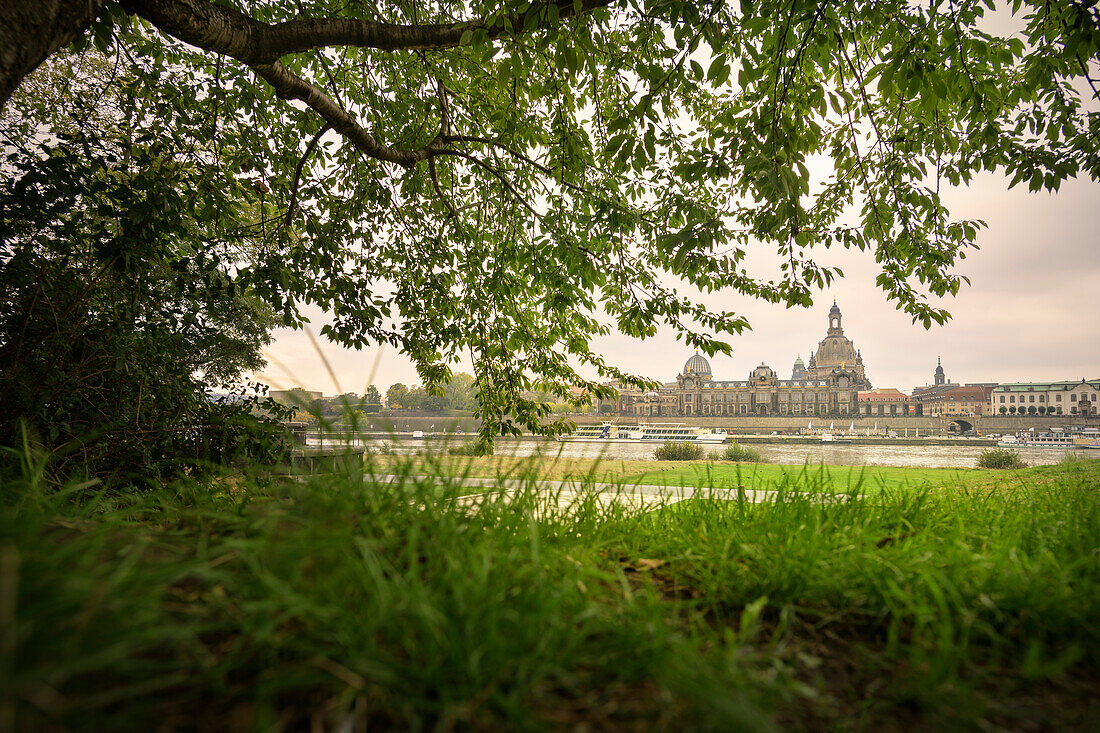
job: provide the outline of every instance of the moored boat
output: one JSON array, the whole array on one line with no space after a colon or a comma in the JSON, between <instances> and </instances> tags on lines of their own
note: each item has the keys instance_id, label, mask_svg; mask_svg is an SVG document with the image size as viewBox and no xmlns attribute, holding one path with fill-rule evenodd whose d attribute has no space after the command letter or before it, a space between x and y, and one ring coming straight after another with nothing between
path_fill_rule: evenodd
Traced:
<instances>
[{"instance_id":1,"label":"moored boat","mask_svg":"<svg viewBox=\"0 0 1100 733\"><path fill-rule=\"evenodd\" d=\"M729 437L725 430L693 427L681 423L620 425L608 421L598 425L581 425L573 434L558 436L558 440L564 442L644 442L653 443L676 442L723 443Z\"/></svg>"}]
</instances>

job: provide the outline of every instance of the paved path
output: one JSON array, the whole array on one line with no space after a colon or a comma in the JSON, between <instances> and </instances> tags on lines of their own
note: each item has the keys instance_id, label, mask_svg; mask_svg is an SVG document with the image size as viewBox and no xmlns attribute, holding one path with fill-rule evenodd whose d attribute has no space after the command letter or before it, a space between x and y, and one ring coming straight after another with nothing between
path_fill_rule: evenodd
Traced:
<instances>
[{"instance_id":1,"label":"paved path","mask_svg":"<svg viewBox=\"0 0 1100 733\"><path fill-rule=\"evenodd\" d=\"M488 490L457 497L456 501L473 506L489 498L494 498L503 493L511 495L520 490L534 487L545 501L554 501L562 508L568 508L589 497L593 498L602 506L618 503L623 505L643 508L669 504L692 498L700 498L757 503L774 500L779 493L775 491L748 489L715 489L707 487L645 485L637 485L570 480L542 480L534 482L524 480L465 477L441 477L465 488L482 488ZM431 481L429 476L404 476L388 475L371 475L364 480L385 484L400 481ZM835 501L838 496L825 494L799 494L823 501Z\"/></svg>"}]
</instances>

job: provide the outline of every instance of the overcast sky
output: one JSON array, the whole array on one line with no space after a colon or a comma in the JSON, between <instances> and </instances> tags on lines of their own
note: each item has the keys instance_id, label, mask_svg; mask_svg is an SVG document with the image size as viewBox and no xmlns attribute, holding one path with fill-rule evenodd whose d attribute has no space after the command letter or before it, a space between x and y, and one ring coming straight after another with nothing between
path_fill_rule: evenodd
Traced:
<instances>
[{"instance_id":1,"label":"overcast sky","mask_svg":"<svg viewBox=\"0 0 1100 733\"><path fill-rule=\"evenodd\" d=\"M876 387L896 387L905 391L930 382L939 355L951 381L1028 381L1100 378L1100 184L1068 181L1057 194L1029 193L1023 185L1008 191L1003 177L988 175L944 197L956 218L984 219L989 226L978 235L979 251L971 252L958 270L973 281L955 297L940 302L954 316L947 325L926 330L890 305L873 280L878 271L871 255L857 252L820 250L819 260L842 267L846 277L818 295L812 309L787 309L733 294L706 297L707 303L747 315L753 329L730 339L734 355L711 359L716 379L741 379L763 361L787 378L797 355L806 360L827 329L827 312L834 297L843 311L845 333L862 351L868 377ZM269 349L269 366L258 378L277 388L300 386L330 394L346 391L363 392L370 382L384 390L393 382L420 383L411 361L391 349L351 351L320 340L321 357L304 332L281 329ZM642 342L618 335L600 340L598 349L624 369L663 381L672 381L692 353L668 331ZM308 310L315 334L326 319L322 311ZM329 374L325 360L335 374L337 385Z\"/></svg>"}]
</instances>

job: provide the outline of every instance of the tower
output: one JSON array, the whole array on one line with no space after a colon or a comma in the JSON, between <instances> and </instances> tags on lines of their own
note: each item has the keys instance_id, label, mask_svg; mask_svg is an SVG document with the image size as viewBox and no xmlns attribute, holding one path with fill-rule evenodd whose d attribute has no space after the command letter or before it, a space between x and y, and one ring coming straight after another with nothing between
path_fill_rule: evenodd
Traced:
<instances>
[{"instance_id":1,"label":"tower","mask_svg":"<svg viewBox=\"0 0 1100 733\"><path fill-rule=\"evenodd\" d=\"M934 374L934 385L944 385L946 382L946 378L940 357L937 357L937 367Z\"/></svg>"},{"instance_id":2,"label":"tower","mask_svg":"<svg viewBox=\"0 0 1100 733\"><path fill-rule=\"evenodd\" d=\"M829 326L827 336L843 336L842 319L842 315L835 299L829 313Z\"/></svg>"},{"instance_id":3,"label":"tower","mask_svg":"<svg viewBox=\"0 0 1100 733\"><path fill-rule=\"evenodd\" d=\"M802 380L806 378L806 371L804 362L799 355L796 359L793 366L791 380Z\"/></svg>"}]
</instances>

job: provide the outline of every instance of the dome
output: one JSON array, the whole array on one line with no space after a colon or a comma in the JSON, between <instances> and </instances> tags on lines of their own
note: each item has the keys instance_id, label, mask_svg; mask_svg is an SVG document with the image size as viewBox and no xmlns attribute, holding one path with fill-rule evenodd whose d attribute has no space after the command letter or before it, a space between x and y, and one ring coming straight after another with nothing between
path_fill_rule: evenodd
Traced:
<instances>
[{"instance_id":1,"label":"dome","mask_svg":"<svg viewBox=\"0 0 1100 733\"><path fill-rule=\"evenodd\" d=\"M700 354L696 353L686 362L683 374L702 375L712 375L711 367L708 361Z\"/></svg>"},{"instance_id":2,"label":"dome","mask_svg":"<svg viewBox=\"0 0 1100 733\"><path fill-rule=\"evenodd\" d=\"M818 368L833 367L844 365L854 365L857 360L856 350L850 340L842 336L830 336L820 342L816 355L816 363Z\"/></svg>"},{"instance_id":3,"label":"dome","mask_svg":"<svg viewBox=\"0 0 1100 733\"><path fill-rule=\"evenodd\" d=\"M835 299L834 298L834 302L829 312L830 315L839 315L841 312L839 308Z\"/></svg>"},{"instance_id":4,"label":"dome","mask_svg":"<svg viewBox=\"0 0 1100 733\"><path fill-rule=\"evenodd\" d=\"M800 356L798 356L795 361L795 365L802 366L804 366L804 363Z\"/></svg>"},{"instance_id":5,"label":"dome","mask_svg":"<svg viewBox=\"0 0 1100 733\"><path fill-rule=\"evenodd\" d=\"M775 373L771 368L762 363L761 365L754 369L749 378L753 380L775 378Z\"/></svg>"}]
</instances>

